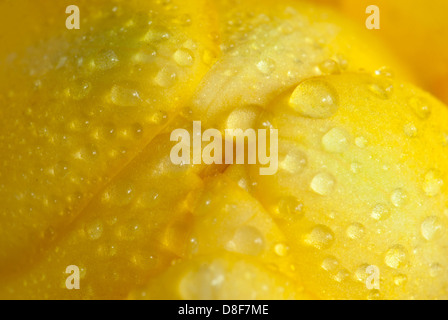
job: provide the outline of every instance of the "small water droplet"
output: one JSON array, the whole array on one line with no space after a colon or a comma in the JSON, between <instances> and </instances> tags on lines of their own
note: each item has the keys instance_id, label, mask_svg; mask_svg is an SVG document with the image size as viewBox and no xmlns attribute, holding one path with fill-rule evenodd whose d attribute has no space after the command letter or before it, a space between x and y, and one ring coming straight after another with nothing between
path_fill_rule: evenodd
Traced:
<instances>
[{"instance_id":1,"label":"small water droplet","mask_svg":"<svg viewBox=\"0 0 448 320\"><path fill-rule=\"evenodd\" d=\"M262 60L261 60L256 64L257 68L261 73L265 74L269 74L273 72L275 68L275 61L269 58L267 58Z\"/></svg>"},{"instance_id":2,"label":"small water droplet","mask_svg":"<svg viewBox=\"0 0 448 320\"><path fill-rule=\"evenodd\" d=\"M371 274L367 272L367 270L370 265L368 264L363 264L357 268L355 272L355 276L358 281L365 283L367 279L370 275Z\"/></svg>"},{"instance_id":3,"label":"small water droplet","mask_svg":"<svg viewBox=\"0 0 448 320\"><path fill-rule=\"evenodd\" d=\"M94 58L93 62L93 67L99 69L97 70L103 71L111 69L117 65L119 61L118 57L117 56L113 50L109 50L101 52Z\"/></svg>"},{"instance_id":4,"label":"small water droplet","mask_svg":"<svg viewBox=\"0 0 448 320\"><path fill-rule=\"evenodd\" d=\"M86 224L84 229L86 233L91 240L96 240L100 238L103 232L103 226L100 220L95 220L91 222L87 224Z\"/></svg>"},{"instance_id":5,"label":"small water droplet","mask_svg":"<svg viewBox=\"0 0 448 320\"><path fill-rule=\"evenodd\" d=\"M428 217L422 222L421 227L421 233L424 238L429 241L435 239L440 238L443 232L443 226L439 218L435 216L430 216L432 217Z\"/></svg>"},{"instance_id":6,"label":"small water droplet","mask_svg":"<svg viewBox=\"0 0 448 320\"><path fill-rule=\"evenodd\" d=\"M316 225L309 233L305 235L304 242L308 245L312 246L318 249L325 249L330 247L334 241L335 237L333 231L328 227L324 225Z\"/></svg>"},{"instance_id":7,"label":"small water droplet","mask_svg":"<svg viewBox=\"0 0 448 320\"><path fill-rule=\"evenodd\" d=\"M301 151L296 149L291 149L285 154L287 155L280 155L279 164L279 168L285 171L290 174L297 174L300 172L302 172L307 165L307 158L305 154Z\"/></svg>"},{"instance_id":8,"label":"small water droplet","mask_svg":"<svg viewBox=\"0 0 448 320\"><path fill-rule=\"evenodd\" d=\"M383 81L385 82L378 82L370 84L368 88L373 94L379 98L386 100L387 99L392 95L393 91L393 85L387 81Z\"/></svg>"},{"instance_id":9,"label":"small water droplet","mask_svg":"<svg viewBox=\"0 0 448 320\"><path fill-rule=\"evenodd\" d=\"M405 135L411 138L412 138L416 137L418 133L418 129L416 127L413 123L409 123L405 125L403 130L404 130Z\"/></svg>"},{"instance_id":10,"label":"small water droplet","mask_svg":"<svg viewBox=\"0 0 448 320\"><path fill-rule=\"evenodd\" d=\"M161 69L157 74L154 79L154 81L158 86L166 88L170 87L174 85L177 79L177 70L174 68L167 66Z\"/></svg>"},{"instance_id":11,"label":"small water droplet","mask_svg":"<svg viewBox=\"0 0 448 320\"><path fill-rule=\"evenodd\" d=\"M342 282L347 279L350 275L350 273L345 269L341 269L333 276L334 280L338 282Z\"/></svg>"},{"instance_id":12,"label":"small water droplet","mask_svg":"<svg viewBox=\"0 0 448 320\"><path fill-rule=\"evenodd\" d=\"M281 257L283 257L287 255L289 251L289 247L286 245L282 243L279 243L275 245L274 250L277 255Z\"/></svg>"},{"instance_id":13,"label":"small water droplet","mask_svg":"<svg viewBox=\"0 0 448 320\"><path fill-rule=\"evenodd\" d=\"M368 142L366 138L362 137L357 137L355 140L355 144L360 148L365 148L367 146Z\"/></svg>"},{"instance_id":14,"label":"small water droplet","mask_svg":"<svg viewBox=\"0 0 448 320\"><path fill-rule=\"evenodd\" d=\"M390 211L386 204L376 204L371 213L371 217L377 221L387 219L390 215Z\"/></svg>"},{"instance_id":15,"label":"small water droplet","mask_svg":"<svg viewBox=\"0 0 448 320\"><path fill-rule=\"evenodd\" d=\"M111 90L110 95L111 101L115 104L119 106L137 106L140 102L141 100L138 91L137 91L133 89L126 88L116 85L114 85Z\"/></svg>"},{"instance_id":16,"label":"small water droplet","mask_svg":"<svg viewBox=\"0 0 448 320\"><path fill-rule=\"evenodd\" d=\"M330 256L326 258L325 258L322 263L321 266L324 270L330 272L334 272L339 266L339 262L335 257L331 256Z\"/></svg>"},{"instance_id":17,"label":"small water droplet","mask_svg":"<svg viewBox=\"0 0 448 320\"><path fill-rule=\"evenodd\" d=\"M331 174L325 173L320 173L316 175L315 175L311 182L310 186L312 190L318 194L323 195L329 195L334 189L336 183L335 179Z\"/></svg>"},{"instance_id":18,"label":"small water droplet","mask_svg":"<svg viewBox=\"0 0 448 320\"><path fill-rule=\"evenodd\" d=\"M325 150L332 153L340 153L344 152L347 148L349 143L348 140L348 134L344 129L338 128L333 128L322 137L322 144Z\"/></svg>"},{"instance_id":19,"label":"small water droplet","mask_svg":"<svg viewBox=\"0 0 448 320\"><path fill-rule=\"evenodd\" d=\"M423 120L428 119L431 114L431 108L429 103L424 99L419 97L414 96L410 98L409 103L409 104L416 116Z\"/></svg>"},{"instance_id":20,"label":"small water droplet","mask_svg":"<svg viewBox=\"0 0 448 320\"><path fill-rule=\"evenodd\" d=\"M189 67L193 65L194 63L194 59L193 54L190 50L185 48L180 48L182 49L178 49L174 54L173 57L176 63L180 66L185 67Z\"/></svg>"},{"instance_id":21,"label":"small water droplet","mask_svg":"<svg viewBox=\"0 0 448 320\"><path fill-rule=\"evenodd\" d=\"M235 252L252 255L256 255L260 254L263 250L265 245L264 237L257 228L250 226L244 226L237 229L232 239L227 243L226 248L227 250Z\"/></svg>"},{"instance_id":22,"label":"small water droplet","mask_svg":"<svg viewBox=\"0 0 448 320\"><path fill-rule=\"evenodd\" d=\"M291 196L287 196L281 198L278 203L278 214L282 217L286 219L299 219L303 217L304 215L303 203L299 201L296 197Z\"/></svg>"},{"instance_id":23,"label":"small water droplet","mask_svg":"<svg viewBox=\"0 0 448 320\"><path fill-rule=\"evenodd\" d=\"M364 226L362 224L358 223L353 223L348 227L346 231L347 237L353 240L357 240L362 238L364 236L365 230Z\"/></svg>"},{"instance_id":24,"label":"small water droplet","mask_svg":"<svg viewBox=\"0 0 448 320\"><path fill-rule=\"evenodd\" d=\"M291 108L303 116L313 118L328 118L335 114L338 108L338 96L336 90L328 83L319 79L310 79L304 81L298 85L290 97L289 104Z\"/></svg>"},{"instance_id":25,"label":"small water droplet","mask_svg":"<svg viewBox=\"0 0 448 320\"><path fill-rule=\"evenodd\" d=\"M403 274L399 274L395 276L394 277L394 284L398 286L401 286L405 284L407 280L407 276Z\"/></svg>"},{"instance_id":26,"label":"small water droplet","mask_svg":"<svg viewBox=\"0 0 448 320\"><path fill-rule=\"evenodd\" d=\"M431 277L435 277L439 276L442 270L442 266L438 263L432 263L430 266L430 275Z\"/></svg>"},{"instance_id":27,"label":"small water droplet","mask_svg":"<svg viewBox=\"0 0 448 320\"><path fill-rule=\"evenodd\" d=\"M397 189L392 192L391 199L392 204L396 207L400 207L406 204L407 196L406 192L402 189L400 188L398 189Z\"/></svg>"},{"instance_id":28,"label":"small water droplet","mask_svg":"<svg viewBox=\"0 0 448 320\"><path fill-rule=\"evenodd\" d=\"M328 59L319 64L319 66L318 67L322 74L338 74L341 72L339 64L335 60L331 59Z\"/></svg>"},{"instance_id":29,"label":"small water droplet","mask_svg":"<svg viewBox=\"0 0 448 320\"><path fill-rule=\"evenodd\" d=\"M394 245L387 251L384 260L385 264L390 267L394 269L397 269L402 267L406 265L407 263L407 252L405 248L403 246L399 245Z\"/></svg>"},{"instance_id":30,"label":"small water droplet","mask_svg":"<svg viewBox=\"0 0 448 320\"><path fill-rule=\"evenodd\" d=\"M438 172L434 170L430 170L426 173L423 188L424 191L428 196L433 197L439 194L444 183L444 182L441 178Z\"/></svg>"}]
</instances>

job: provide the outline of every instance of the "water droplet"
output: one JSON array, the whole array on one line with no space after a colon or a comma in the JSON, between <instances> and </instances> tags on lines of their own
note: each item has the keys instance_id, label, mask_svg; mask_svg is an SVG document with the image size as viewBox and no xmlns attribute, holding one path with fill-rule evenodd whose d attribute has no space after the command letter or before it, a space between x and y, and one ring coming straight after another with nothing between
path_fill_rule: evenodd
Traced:
<instances>
[{"instance_id":1,"label":"water droplet","mask_svg":"<svg viewBox=\"0 0 448 320\"><path fill-rule=\"evenodd\" d=\"M353 223L348 227L346 231L347 237L353 240L357 240L362 238L364 236L365 230L364 226L362 224L358 223Z\"/></svg>"},{"instance_id":2,"label":"water droplet","mask_svg":"<svg viewBox=\"0 0 448 320\"><path fill-rule=\"evenodd\" d=\"M258 70L264 74L269 74L273 72L275 68L275 61L269 58L267 58L260 61L256 64Z\"/></svg>"},{"instance_id":3,"label":"water droplet","mask_svg":"<svg viewBox=\"0 0 448 320\"><path fill-rule=\"evenodd\" d=\"M385 264L390 267L394 269L397 269L406 265L407 263L407 252L405 248L403 246L399 245L394 245L387 251L384 260Z\"/></svg>"},{"instance_id":4,"label":"water droplet","mask_svg":"<svg viewBox=\"0 0 448 320\"><path fill-rule=\"evenodd\" d=\"M289 251L289 247L286 245L282 243L279 243L275 245L274 250L277 255L281 257L283 257L287 255Z\"/></svg>"},{"instance_id":5,"label":"water droplet","mask_svg":"<svg viewBox=\"0 0 448 320\"><path fill-rule=\"evenodd\" d=\"M359 171L361 170L361 165L359 163L355 162L351 164L350 167L351 171L356 174L360 172Z\"/></svg>"},{"instance_id":6,"label":"water droplet","mask_svg":"<svg viewBox=\"0 0 448 320\"><path fill-rule=\"evenodd\" d=\"M405 284L407 280L407 276L403 274L399 274L395 276L394 277L394 284L398 286L404 285Z\"/></svg>"},{"instance_id":7,"label":"water droplet","mask_svg":"<svg viewBox=\"0 0 448 320\"><path fill-rule=\"evenodd\" d=\"M444 182L441 178L438 172L434 170L431 170L426 173L424 182L423 189L426 194L431 197L438 195L441 191L442 185L443 187Z\"/></svg>"},{"instance_id":8,"label":"water droplet","mask_svg":"<svg viewBox=\"0 0 448 320\"><path fill-rule=\"evenodd\" d=\"M84 229L86 233L91 240L96 240L100 238L103 232L103 226L101 222L102 221L96 220L86 224Z\"/></svg>"},{"instance_id":9,"label":"water droplet","mask_svg":"<svg viewBox=\"0 0 448 320\"><path fill-rule=\"evenodd\" d=\"M412 138L416 137L418 133L418 129L416 127L413 123L409 123L405 125L403 130L404 130L405 135L411 138Z\"/></svg>"},{"instance_id":10,"label":"water droplet","mask_svg":"<svg viewBox=\"0 0 448 320\"><path fill-rule=\"evenodd\" d=\"M357 268L355 272L355 278L361 282L365 283L367 279L370 275L371 274L367 272L367 268L371 265L367 264L363 264Z\"/></svg>"},{"instance_id":11,"label":"water droplet","mask_svg":"<svg viewBox=\"0 0 448 320\"><path fill-rule=\"evenodd\" d=\"M422 222L421 227L421 233L424 238L429 241L432 240L440 238L443 232L443 226L439 218L435 216L430 216L432 217L428 217Z\"/></svg>"},{"instance_id":12,"label":"water droplet","mask_svg":"<svg viewBox=\"0 0 448 320\"><path fill-rule=\"evenodd\" d=\"M318 194L323 195L328 195L334 190L335 184L336 183L334 178L331 174L325 173L318 173L312 180L310 186L312 190Z\"/></svg>"},{"instance_id":13,"label":"water droplet","mask_svg":"<svg viewBox=\"0 0 448 320\"><path fill-rule=\"evenodd\" d=\"M134 196L133 188L130 184L124 183L117 183L106 190L102 195L101 199L104 204L108 204L111 206L124 206L129 204L132 200Z\"/></svg>"},{"instance_id":14,"label":"water droplet","mask_svg":"<svg viewBox=\"0 0 448 320\"><path fill-rule=\"evenodd\" d=\"M363 137L357 137L355 140L355 144L360 148L364 148L366 147L368 143L367 139L366 139Z\"/></svg>"},{"instance_id":15,"label":"water droplet","mask_svg":"<svg viewBox=\"0 0 448 320\"><path fill-rule=\"evenodd\" d=\"M166 66L167 67L162 68L157 74L154 79L154 81L158 86L166 88L170 87L174 85L177 79L177 70L174 68Z\"/></svg>"},{"instance_id":16,"label":"water droplet","mask_svg":"<svg viewBox=\"0 0 448 320\"><path fill-rule=\"evenodd\" d=\"M342 282L350 276L350 273L345 269L341 269L333 276L334 280L338 282Z\"/></svg>"},{"instance_id":17,"label":"water droplet","mask_svg":"<svg viewBox=\"0 0 448 320\"><path fill-rule=\"evenodd\" d=\"M389 78L393 78L394 76L393 70L390 68L386 66L384 66L380 68L376 70L375 69L374 75L377 76L381 76Z\"/></svg>"},{"instance_id":18,"label":"water droplet","mask_svg":"<svg viewBox=\"0 0 448 320\"><path fill-rule=\"evenodd\" d=\"M349 143L348 142L348 133L344 130L340 128L333 128L323 136L322 140L322 144L325 150L329 152L336 153L340 153L344 152L347 148Z\"/></svg>"},{"instance_id":19,"label":"water droplet","mask_svg":"<svg viewBox=\"0 0 448 320\"><path fill-rule=\"evenodd\" d=\"M108 50L103 52L102 52L93 60L94 68L96 68L102 71L108 70L111 69L117 65L118 65L119 60L117 56L113 50Z\"/></svg>"},{"instance_id":20,"label":"water droplet","mask_svg":"<svg viewBox=\"0 0 448 320\"><path fill-rule=\"evenodd\" d=\"M331 256L330 256L326 258L325 258L322 263L321 266L324 270L330 272L334 272L339 266L339 262L335 257Z\"/></svg>"},{"instance_id":21,"label":"water droplet","mask_svg":"<svg viewBox=\"0 0 448 320\"><path fill-rule=\"evenodd\" d=\"M335 114L338 108L338 96L336 90L328 83L319 79L310 79L304 81L298 85L292 94L289 101L290 107L303 116L313 118L328 118Z\"/></svg>"},{"instance_id":22,"label":"water droplet","mask_svg":"<svg viewBox=\"0 0 448 320\"><path fill-rule=\"evenodd\" d=\"M133 89L126 88L116 85L114 85L111 90L110 94L111 102L119 106L136 106L140 104L141 100L138 91L137 91Z\"/></svg>"},{"instance_id":23,"label":"water droplet","mask_svg":"<svg viewBox=\"0 0 448 320\"><path fill-rule=\"evenodd\" d=\"M328 59L319 64L319 66L318 67L322 74L338 74L341 72L339 64L335 60L331 59Z\"/></svg>"},{"instance_id":24,"label":"water droplet","mask_svg":"<svg viewBox=\"0 0 448 320\"><path fill-rule=\"evenodd\" d=\"M69 97L70 97L75 100L81 100L87 97L91 90L91 86L90 82L85 81L81 81L80 83L75 84L69 88L67 92Z\"/></svg>"},{"instance_id":25,"label":"water droplet","mask_svg":"<svg viewBox=\"0 0 448 320\"><path fill-rule=\"evenodd\" d=\"M278 204L278 214L284 218L289 219L299 219L303 217L304 216L303 203L301 202L296 198L292 196L287 196L282 198L281 198Z\"/></svg>"},{"instance_id":26,"label":"water droplet","mask_svg":"<svg viewBox=\"0 0 448 320\"><path fill-rule=\"evenodd\" d=\"M318 249L325 249L330 247L334 241L335 237L333 231L328 227L324 225L316 225L309 233L305 235L304 242L308 245L312 246Z\"/></svg>"},{"instance_id":27,"label":"water droplet","mask_svg":"<svg viewBox=\"0 0 448 320\"><path fill-rule=\"evenodd\" d=\"M194 63L193 53L188 49L184 48L180 48L182 49L178 49L174 54L173 57L176 63L180 66L185 67L189 67L193 65Z\"/></svg>"},{"instance_id":28,"label":"water droplet","mask_svg":"<svg viewBox=\"0 0 448 320\"><path fill-rule=\"evenodd\" d=\"M432 263L430 266L430 275L431 277L435 277L439 276L442 270L442 268L440 264L438 263Z\"/></svg>"},{"instance_id":29,"label":"water droplet","mask_svg":"<svg viewBox=\"0 0 448 320\"><path fill-rule=\"evenodd\" d=\"M392 204L396 207L400 207L404 205L405 205L407 199L407 195L405 191L404 190L399 188L400 189L397 189L392 192L391 199Z\"/></svg>"},{"instance_id":30,"label":"water droplet","mask_svg":"<svg viewBox=\"0 0 448 320\"><path fill-rule=\"evenodd\" d=\"M386 100L387 99L392 95L393 90L393 86L390 82L386 81L382 82L378 82L370 84L368 88L373 94L379 98Z\"/></svg>"},{"instance_id":31,"label":"water droplet","mask_svg":"<svg viewBox=\"0 0 448 320\"><path fill-rule=\"evenodd\" d=\"M373 289L374 290L370 290L370 291L367 298L369 300L379 300L381 299L381 295L379 290Z\"/></svg>"},{"instance_id":32,"label":"water droplet","mask_svg":"<svg viewBox=\"0 0 448 320\"><path fill-rule=\"evenodd\" d=\"M428 119L431 114L431 109L430 105L425 99L418 97L415 96L411 98L410 97L409 104L416 116L423 120Z\"/></svg>"},{"instance_id":33,"label":"water droplet","mask_svg":"<svg viewBox=\"0 0 448 320\"><path fill-rule=\"evenodd\" d=\"M386 204L376 204L371 213L371 217L377 221L387 219L390 215L390 211Z\"/></svg>"},{"instance_id":34,"label":"water droplet","mask_svg":"<svg viewBox=\"0 0 448 320\"><path fill-rule=\"evenodd\" d=\"M300 172L302 172L307 165L307 158L305 154L301 151L296 149L290 149L285 156L281 155L280 154L279 164L279 168L289 173L290 174L297 174Z\"/></svg>"},{"instance_id":35,"label":"water droplet","mask_svg":"<svg viewBox=\"0 0 448 320\"><path fill-rule=\"evenodd\" d=\"M227 243L226 248L227 250L235 252L252 255L256 255L260 254L263 250L265 245L264 237L257 228L250 226L244 226L237 229L232 239Z\"/></svg>"}]
</instances>

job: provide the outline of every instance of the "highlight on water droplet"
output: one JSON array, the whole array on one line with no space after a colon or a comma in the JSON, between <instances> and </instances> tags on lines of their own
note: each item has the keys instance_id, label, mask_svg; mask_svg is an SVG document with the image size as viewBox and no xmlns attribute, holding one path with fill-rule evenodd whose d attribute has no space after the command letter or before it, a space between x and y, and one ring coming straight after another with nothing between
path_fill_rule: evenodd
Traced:
<instances>
[{"instance_id":1,"label":"highlight on water droplet","mask_svg":"<svg viewBox=\"0 0 448 320\"><path fill-rule=\"evenodd\" d=\"M318 78L314 78L303 81L299 84L293 92L289 101L289 106L301 115L306 117L315 118L328 118L335 114L338 109L338 94L332 85L325 81Z\"/></svg>"}]
</instances>

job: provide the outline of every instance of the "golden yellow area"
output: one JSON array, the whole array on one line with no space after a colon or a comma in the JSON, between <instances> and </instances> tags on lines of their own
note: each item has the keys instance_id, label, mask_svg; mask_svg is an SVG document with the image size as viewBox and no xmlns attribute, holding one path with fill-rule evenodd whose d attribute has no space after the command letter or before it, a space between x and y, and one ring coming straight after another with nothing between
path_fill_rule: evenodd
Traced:
<instances>
[{"instance_id":1,"label":"golden yellow area","mask_svg":"<svg viewBox=\"0 0 448 320\"><path fill-rule=\"evenodd\" d=\"M358 13L363 23L353 22L327 8L301 0L196 0L187 2L178 0L77 1L81 12L80 30L67 30L65 9L71 1L48 1L19 0L1 2L0 95L0 299L448 299L448 190L448 109L439 100L411 84L442 88L444 79L433 71L429 55L420 63L403 54L408 44L382 45L378 32L396 36L385 23L380 31L369 31L364 27L365 7ZM193 120L200 120L205 128L276 128L279 135L279 166L276 175L260 176L260 165L174 165L170 158L170 133L178 127L191 131ZM80 267L80 290L66 288L68 265ZM367 289L368 266L376 266L380 273L380 289ZM431 11L425 12L423 30L435 30L438 19L431 23ZM356 9L341 0L336 8Z\"/></svg>"}]
</instances>

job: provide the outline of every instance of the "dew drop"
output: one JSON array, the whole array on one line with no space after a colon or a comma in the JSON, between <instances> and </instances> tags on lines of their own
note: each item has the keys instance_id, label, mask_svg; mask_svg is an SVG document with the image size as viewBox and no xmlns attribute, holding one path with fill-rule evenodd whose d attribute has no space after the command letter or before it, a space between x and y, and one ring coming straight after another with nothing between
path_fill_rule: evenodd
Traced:
<instances>
[{"instance_id":1,"label":"dew drop","mask_svg":"<svg viewBox=\"0 0 448 320\"><path fill-rule=\"evenodd\" d=\"M444 183L439 174L439 173L434 170L431 170L426 173L424 182L423 189L426 194L431 197L438 195L441 191L441 189Z\"/></svg>"},{"instance_id":2,"label":"dew drop","mask_svg":"<svg viewBox=\"0 0 448 320\"><path fill-rule=\"evenodd\" d=\"M96 220L86 224L86 225L84 229L86 233L91 240L96 240L100 238L103 232L103 226L101 222L102 221Z\"/></svg>"},{"instance_id":3,"label":"dew drop","mask_svg":"<svg viewBox=\"0 0 448 320\"><path fill-rule=\"evenodd\" d=\"M277 255L281 257L283 257L287 255L289 251L289 247L286 245L282 243L279 243L275 245L274 250Z\"/></svg>"},{"instance_id":4,"label":"dew drop","mask_svg":"<svg viewBox=\"0 0 448 320\"><path fill-rule=\"evenodd\" d=\"M318 173L312 180L310 186L312 190L318 194L323 195L329 195L334 190L335 184L336 183L334 178L331 174L325 173Z\"/></svg>"},{"instance_id":5,"label":"dew drop","mask_svg":"<svg viewBox=\"0 0 448 320\"><path fill-rule=\"evenodd\" d=\"M340 128L333 128L323 136L322 140L322 144L325 150L332 153L341 153L343 152L347 149L348 145L348 135L346 131Z\"/></svg>"},{"instance_id":6,"label":"dew drop","mask_svg":"<svg viewBox=\"0 0 448 320\"><path fill-rule=\"evenodd\" d=\"M409 103L410 106L413 111L417 117L423 120L428 119L431 114L431 108L428 102L421 98L417 97L413 96L415 97L410 98Z\"/></svg>"},{"instance_id":7,"label":"dew drop","mask_svg":"<svg viewBox=\"0 0 448 320\"><path fill-rule=\"evenodd\" d=\"M384 260L385 264L390 267L394 269L397 269L406 265L407 263L407 252L405 248L403 246L399 245L394 245L387 251Z\"/></svg>"},{"instance_id":8,"label":"dew drop","mask_svg":"<svg viewBox=\"0 0 448 320\"><path fill-rule=\"evenodd\" d=\"M256 64L257 68L261 73L265 74L269 74L273 72L275 68L275 61L269 58L267 58L260 61Z\"/></svg>"},{"instance_id":9,"label":"dew drop","mask_svg":"<svg viewBox=\"0 0 448 320\"><path fill-rule=\"evenodd\" d=\"M340 269L334 276L334 280L338 282L342 282L350 276L350 273L345 269Z\"/></svg>"},{"instance_id":10,"label":"dew drop","mask_svg":"<svg viewBox=\"0 0 448 320\"><path fill-rule=\"evenodd\" d=\"M403 274L399 274L395 276L394 276L393 280L395 285L400 286L404 285L407 281L407 276Z\"/></svg>"},{"instance_id":11,"label":"dew drop","mask_svg":"<svg viewBox=\"0 0 448 320\"><path fill-rule=\"evenodd\" d=\"M304 81L298 85L290 97L289 104L291 108L303 116L313 118L328 118L335 114L338 108L338 96L336 90L330 84L319 79L310 79Z\"/></svg>"},{"instance_id":12,"label":"dew drop","mask_svg":"<svg viewBox=\"0 0 448 320\"><path fill-rule=\"evenodd\" d=\"M412 138L416 137L418 133L418 129L416 127L413 123L409 123L405 125L403 130L404 130L405 135L411 138Z\"/></svg>"},{"instance_id":13,"label":"dew drop","mask_svg":"<svg viewBox=\"0 0 448 320\"><path fill-rule=\"evenodd\" d=\"M358 223L353 223L348 227L346 231L347 237L353 240L357 240L362 238L364 236L365 230L364 226L362 224Z\"/></svg>"},{"instance_id":14,"label":"dew drop","mask_svg":"<svg viewBox=\"0 0 448 320\"><path fill-rule=\"evenodd\" d=\"M400 189L397 189L392 192L391 199L392 204L396 207L400 207L404 205L405 205L407 199L407 195L405 191L404 190L399 188Z\"/></svg>"},{"instance_id":15,"label":"dew drop","mask_svg":"<svg viewBox=\"0 0 448 320\"><path fill-rule=\"evenodd\" d=\"M429 241L432 240L440 238L443 232L443 226L439 218L435 216L431 216L429 217L428 217L422 222L421 227L421 233L424 238Z\"/></svg>"},{"instance_id":16,"label":"dew drop","mask_svg":"<svg viewBox=\"0 0 448 320\"><path fill-rule=\"evenodd\" d=\"M278 212L281 217L288 219L299 219L303 217L304 215L303 203L301 202L296 198L292 196L285 196L287 197L283 197L279 200L278 207Z\"/></svg>"},{"instance_id":17,"label":"dew drop","mask_svg":"<svg viewBox=\"0 0 448 320\"><path fill-rule=\"evenodd\" d=\"M117 56L113 50L106 50L108 51L101 52L94 60L94 67L102 71L108 70L113 68L114 67L118 64L119 60Z\"/></svg>"},{"instance_id":18,"label":"dew drop","mask_svg":"<svg viewBox=\"0 0 448 320\"><path fill-rule=\"evenodd\" d=\"M440 275L442 268L440 264L438 263L432 263L430 266L430 276L434 278Z\"/></svg>"},{"instance_id":19,"label":"dew drop","mask_svg":"<svg viewBox=\"0 0 448 320\"><path fill-rule=\"evenodd\" d=\"M328 227L324 225L316 225L309 233L305 235L304 241L307 245L312 246L318 249L325 249L330 247L334 241L335 237L333 231Z\"/></svg>"},{"instance_id":20,"label":"dew drop","mask_svg":"<svg viewBox=\"0 0 448 320\"><path fill-rule=\"evenodd\" d=\"M331 256L330 256L326 258L325 258L322 263L321 266L324 270L330 272L334 272L339 266L339 262L335 257Z\"/></svg>"},{"instance_id":21,"label":"dew drop","mask_svg":"<svg viewBox=\"0 0 448 320\"><path fill-rule=\"evenodd\" d=\"M173 58L178 65L184 67L191 67L194 63L193 53L188 49L184 48L180 48L182 49L179 49L174 53Z\"/></svg>"},{"instance_id":22,"label":"dew drop","mask_svg":"<svg viewBox=\"0 0 448 320\"><path fill-rule=\"evenodd\" d=\"M111 90L110 95L111 101L115 104L119 106L138 106L141 100L138 91L137 91L133 89L126 88L116 85L114 85Z\"/></svg>"},{"instance_id":23,"label":"dew drop","mask_svg":"<svg viewBox=\"0 0 448 320\"><path fill-rule=\"evenodd\" d=\"M367 146L368 142L366 138L362 137L357 137L355 140L355 144L360 148L365 148Z\"/></svg>"},{"instance_id":24,"label":"dew drop","mask_svg":"<svg viewBox=\"0 0 448 320\"><path fill-rule=\"evenodd\" d=\"M319 66L318 67L322 74L338 74L341 72L339 64L335 60L331 59L328 59L319 64Z\"/></svg>"},{"instance_id":25,"label":"dew drop","mask_svg":"<svg viewBox=\"0 0 448 320\"><path fill-rule=\"evenodd\" d=\"M264 237L257 228L250 226L244 226L237 229L232 239L226 244L226 249L230 251L237 252L250 255L256 255L260 254L263 250L265 245Z\"/></svg>"},{"instance_id":26,"label":"dew drop","mask_svg":"<svg viewBox=\"0 0 448 320\"><path fill-rule=\"evenodd\" d=\"M367 270L370 265L368 264L363 264L357 268L355 272L355 276L357 280L362 282L365 283L367 279L370 275L371 274L367 272Z\"/></svg>"},{"instance_id":27,"label":"dew drop","mask_svg":"<svg viewBox=\"0 0 448 320\"><path fill-rule=\"evenodd\" d=\"M154 79L155 84L159 85L158 86L166 88L171 87L174 85L177 79L177 75L176 72L178 71L171 67L165 66L167 67L162 68L157 74Z\"/></svg>"},{"instance_id":28,"label":"dew drop","mask_svg":"<svg viewBox=\"0 0 448 320\"><path fill-rule=\"evenodd\" d=\"M386 100L387 99L392 95L393 90L393 86L391 83L387 82L377 82L369 85L369 89L373 94L379 98Z\"/></svg>"},{"instance_id":29,"label":"dew drop","mask_svg":"<svg viewBox=\"0 0 448 320\"><path fill-rule=\"evenodd\" d=\"M297 174L303 171L307 165L307 158L305 154L301 151L296 149L290 149L286 154L279 159L279 168L285 171L290 174Z\"/></svg>"},{"instance_id":30,"label":"dew drop","mask_svg":"<svg viewBox=\"0 0 448 320\"><path fill-rule=\"evenodd\" d=\"M371 213L371 217L377 221L387 219L390 215L390 211L386 204L376 204Z\"/></svg>"}]
</instances>

